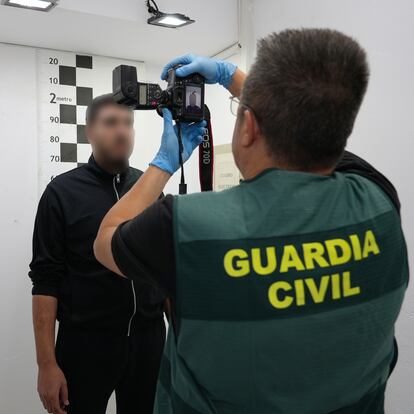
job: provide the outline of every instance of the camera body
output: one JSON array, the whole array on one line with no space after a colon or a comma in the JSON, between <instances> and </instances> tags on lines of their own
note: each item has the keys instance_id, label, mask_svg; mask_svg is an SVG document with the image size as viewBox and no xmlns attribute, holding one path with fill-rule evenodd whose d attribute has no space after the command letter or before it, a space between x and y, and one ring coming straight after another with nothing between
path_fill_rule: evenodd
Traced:
<instances>
[{"instance_id":1,"label":"camera body","mask_svg":"<svg viewBox=\"0 0 414 414\"><path fill-rule=\"evenodd\" d=\"M162 108L167 107L172 113L173 119L177 121L190 122L197 122L204 119L204 89L205 81L203 76L199 74L192 74L186 77L180 77L176 76L176 70L179 66L174 67L168 71L167 86L164 90L157 84L138 82L136 68L132 66L120 65L113 70L113 94L114 98L117 103L124 104L136 110L156 110L162 116Z\"/></svg>"}]
</instances>

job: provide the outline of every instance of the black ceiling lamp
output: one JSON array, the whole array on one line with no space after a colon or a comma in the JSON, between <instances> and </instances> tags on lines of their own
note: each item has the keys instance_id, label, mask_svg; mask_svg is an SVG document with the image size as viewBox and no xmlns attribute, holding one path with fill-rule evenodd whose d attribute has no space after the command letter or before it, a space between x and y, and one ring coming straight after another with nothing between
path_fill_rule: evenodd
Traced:
<instances>
[{"instance_id":1,"label":"black ceiling lamp","mask_svg":"<svg viewBox=\"0 0 414 414\"><path fill-rule=\"evenodd\" d=\"M165 13L160 11L155 1L153 0L147 0L146 3L149 13L154 15L147 20L147 24L170 28L177 28L196 22L193 20L183 14L177 13Z\"/></svg>"}]
</instances>

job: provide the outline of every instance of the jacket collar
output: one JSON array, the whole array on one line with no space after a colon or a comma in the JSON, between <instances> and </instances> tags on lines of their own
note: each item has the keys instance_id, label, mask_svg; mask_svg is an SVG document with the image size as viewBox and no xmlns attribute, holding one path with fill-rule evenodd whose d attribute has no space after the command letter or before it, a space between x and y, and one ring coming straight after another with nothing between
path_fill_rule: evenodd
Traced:
<instances>
[{"instance_id":1,"label":"jacket collar","mask_svg":"<svg viewBox=\"0 0 414 414\"><path fill-rule=\"evenodd\" d=\"M96 161L93 155L94 154L92 154L89 159L87 165L88 170L90 170L93 174L102 179L107 180L114 180L112 179L118 175L118 174L113 174L108 172L101 167ZM130 169L129 164L130 163L127 163L124 169L119 173L120 179L123 180L128 174Z\"/></svg>"}]
</instances>

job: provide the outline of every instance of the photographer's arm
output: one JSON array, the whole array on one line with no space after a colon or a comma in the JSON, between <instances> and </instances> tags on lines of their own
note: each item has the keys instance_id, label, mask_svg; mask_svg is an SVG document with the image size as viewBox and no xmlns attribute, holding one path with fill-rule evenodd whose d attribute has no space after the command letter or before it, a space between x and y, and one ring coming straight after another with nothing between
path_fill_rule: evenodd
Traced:
<instances>
[{"instance_id":1,"label":"photographer's arm","mask_svg":"<svg viewBox=\"0 0 414 414\"><path fill-rule=\"evenodd\" d=\"M231 84L227 88L232 95L233 96L240 98L242 89L243 87L246 76L246 74L239 69L237 68L232 78L232 80Z\"/></svg>"},{"instance_id":2,"label":"photographer's arm","mask_svg":"<svg viewBox=\"0 0 414 414\"><path fill-rule=\"evenodd\" d=\"M101 224L94 245L94 251L96 259L106 267L116 273L124 276L116 264L113 258L111 243L113 235L120 224L132 219L141 213L158 199L164 188L171 176L169 173L155 166L151 165L142 176L135 184L128 193L123 196L111 209L106 215Z\"/></svg>"},{"instance_id":3,"label":"photographer's arm","mask_svg":"<svg viewBox=\"0 0 414 414\"><path fill-rule=\"evenodd\" d=\"M173 126L172 116L170 110L163 108L164 126L160 149L148 169L125 196L109 211L102 222L94 244L94 252L98 261L111 270L118 274L123 275L113 257L111 242L114 234L119 225L134 218L142 213L158 199L169 179L180 167L177 126ZM204 121L197 124L181 124L181 131L183 147L182 156L183 163L189 158L193 151L202 141L206 125Z\"/></svg>"},{"instance_id":4,"label":"photographer's arm","mask_svg":"<svg viewBox=\"0 0 414 414\"><path fill-rule=\"evenodd\" d=\"M194 73L198 73L202 75L208 84L213 84L218 83L228 89L233 96L240 97L246 74L244 73L233 64L231 62L204 57L191 54L187 54L176 58L171 61L165 66L161 75L161 79L165 80L167 77L168 70L177 65L183 65L175 71L178 76L184 77Z\"/></svg>"}]
</instances>

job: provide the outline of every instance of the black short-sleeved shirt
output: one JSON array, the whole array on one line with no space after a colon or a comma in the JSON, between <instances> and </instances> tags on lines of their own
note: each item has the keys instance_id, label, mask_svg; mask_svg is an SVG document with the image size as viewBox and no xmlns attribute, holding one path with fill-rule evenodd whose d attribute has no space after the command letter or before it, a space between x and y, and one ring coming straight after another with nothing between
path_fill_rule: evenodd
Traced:
<instances>
[{"instance_id":1,"label":"black short-sleeved shirt","mask_svg":"<svg viewBox=\"0 0 414 414\"><path fill-rule=\"evenodd\" d=\"M114 234L112 241L112 249L115 262L124 275L130 278L140 277L162 289L166 295L174 301L176 292L175 287L176 277L173 235L173 220L172 216L173 204L173 196L167 195L146 209L143 213L131 220L120 225ZM363 159L346 151L334 171L353 173L363 176L377 184L389 197L399 212L400 204L396 190L388 179Z\"/></svg>"}]
</instances>

